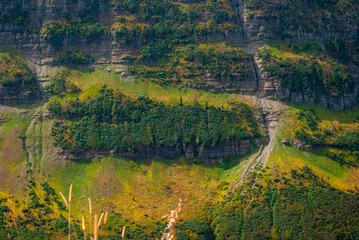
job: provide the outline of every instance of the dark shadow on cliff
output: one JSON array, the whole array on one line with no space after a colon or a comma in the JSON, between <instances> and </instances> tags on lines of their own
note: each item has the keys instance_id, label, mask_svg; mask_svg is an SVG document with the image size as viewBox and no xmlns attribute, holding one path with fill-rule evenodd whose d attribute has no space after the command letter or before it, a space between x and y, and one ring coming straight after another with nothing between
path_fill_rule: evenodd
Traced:
<instances>
[{"instance_id":1,"label":"dark shadow on cliff","mask_svg":"<svg viewBox=\"0 0 359 240\"><path fill-rule=\"evenodd\" d=\"M252 144L253 150L245 156L241 156L225 159L221 163L213 164L209 164L203 163L200 158L196 157L192 160L186 158L185 153L178 158L172 159L166 159L156 156L152 158L141 160L132 160L128 158L123 157L119 157L107 156L114 159L125 159L129 161L133 162L139 165L143 165L150 166L155 162L163 163L168 166L185 165L191 166L192 165L199 165L203 166L207 168L212 168L214 167L223 169L228 170L237 166L244 160L248 158L259 150L260 146ZM76 164L92 164L97 158L90 159L68 160Z\"/></svg>"}]
</instances>

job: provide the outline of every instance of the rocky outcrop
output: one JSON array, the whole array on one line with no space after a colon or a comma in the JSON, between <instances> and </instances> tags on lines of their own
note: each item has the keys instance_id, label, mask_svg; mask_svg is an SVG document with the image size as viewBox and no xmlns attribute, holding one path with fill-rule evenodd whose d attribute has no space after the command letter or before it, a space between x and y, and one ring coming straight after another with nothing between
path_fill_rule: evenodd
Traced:
<instances>
[{"instance_id":1,"label":"rocky outcrop","mask_svg":"<svg viewBox=\"0 0 359 240\"><path fill-rule=\"evenodd\" d=\"M30 32L34 30L40 30L41 27L53 21L58 21L65 20L66 17L71 16L76 17L86 12L88 12L89 17L93 18L102 24L108 24L113 22L113 14L111 3L111 1L91 0L78 0L74 1L70 0L30 0L26 1L22 0L14 0L10 1L0 1L0 8L4 13L5 18L4 21L0 21L0 31L6 31L10 32L17 31L23 31ZM18 16L17 15L24 17L23 22L21 25L19 23L15 24L15 21ZM98 11L92 11L94 5L97 5Z\"/></svg>"},{"instance_id":2,"label":"rocky outcrop","mask_svg":"<svg viewBox=\"0 0 359 240\"><path fill-rule=\"evenodd\" d=\"M313 41L324 41L336 38L343 39L341 40L351 39L359 37L359 27L354 28L349 31L339 31L335 29L314 29L313 31L295 30L285 30L281 29L281 24L278 18L270 18L259 16L252 16L247 13L244 19L244 27L249 41L253 42L272 43L279 43L277 42L286 43L306 42Z\"/></svg>"},{"instance_id":3,"label":"rocky outcrop","mask_svg":"<svg viewBox=\"0 0 359 240\"><path fill-rule=\"evenodd\" d=\"M115 19L111 1L91 0L64 1L60 0L31 0L27 1L19 0L15 0L8 2L0 1L0 8L5 15L12 15L12 17L4 20L0 20L0 46L5 45L13 48L22 54L34 69L40 82L49 80L49 76L53 75L58 67L53 60L59 53L69 51L82 51L98 59L92 66L86 67L107 68L112 68L121 75L127 68L128 62L124 57L138 50L138 47L130 46L125 46L118 42L111 36L104 36L98 41L88 43L86 39L76 39L76 42L71 39L65 39L61 47L50 44L42 37L43 33L42 29L48 24L54 21L64 21L66 16L73 16L76 18L83 12L91 10L94 5L98 5L98 10L93 14L89 14L95 21L105 25L110 25L114 23ZM15 24L16 13L26 17L25 25L21 26ZM100 57L106 55L106 59Z\"/></svg>"},{"instance_id":4,"label":"rocky outcrop","mask_svg":"<svg viewBox=\"0 0 359 240\"><path fill-rule=\"evenodd\" d=\"M95 16L97 22L107 25L112 24L115 20L115 15L111 1L89 0L68 1L56 0L16 0L8 2L0 2L0 9L7 14L25 11L29 21L27 25L23 27L14 24L14 21L0 21L0 45L6 45L16 48L30 63L35 70L40 82L49 80L49 76L53 75L57 67L52 60L58 53L66 51L82 51L98 59L93 65L87 67L113 69L120 75L126 75L126 69L130 62L125 56L141 50L138 46L131 46L120 43L112 36L104 36L100 41L89 43L84 39L77 40L75 44L69 39L65 39L64 43L60 49L50 44L43 39L41 29L52 21L64 20L66 15L75 16L88 9L94 4L98 4L98 11ZM282 31L279 18L270 18L258 15L254 15L246 8L243 0L233 0L231 3L237 14L230 19L239 27L236 31L222 34L211 34L198 37L197 41L208 41L223 40L239 44L247 48L251 45L255 45L259 43L313 41L320 41L337 38L344 39L359 37L359 27L354 24L350 30L326 29L318 29L308 32L301 30L288 30ZM301 102L312 104L318 103L324 106L338 111L351 108L356 101L359 92L358 88L351 92L337 97L327 96L319 94L314 97L307 94L292 92L284 88L265 72L256 56L254 60L258 66L249 68L244 74L231 74L220 79L216 79L209 75L204 76L205 84L188 84L187 87L215 92L232 92L250 95L260 93L261 97L267 96L281 100ZM183 3L195 3L199 0L176 0ZM27 93L23 98L30 99L33 93ZM353 67L350 71L354 74L358 67ZM14 102L16 98L10 97ZM106 55L106 58L100 57Z\"/></svg>"},{"instance_id":5,"label":"rocky outcrop","mask_svg":"<svg viewBox=\"0 0 359 240\"><path fill-rule=\"evenodd\" d=\"M36 102L40 99L41 99L41 93L38 87L20 86L22 87L6 87L0 86L0 103L5 104L28 104Z\"/></svg>"},{"instance_id":6,"label":"rocky outcrop","mask_svg":"<svg viewBox=\"0 0 359 240\"><path fill-rule=\"evenodd\" d=\"M240 156L244 156L253 150L252 145L250 139L246 139L246 140L235 141L223 144L221 144L218 146L209 148L201 147L197 148L197 153L199 158L205 163L211 163L211 164L220 162L224 159L228 159L234 157Z\"/></svg>"},{"instance_id":7,"label":"rocky outcrop","mask_svg":"<svg viewBox=\"0 0 359 240\"><path fill-rule=\"evenodd\" d=\"M243 29L249 42L272 43L270 42L277 43L279 42L284 43L290 43L314 41L323 41L333 39L335 38L345 40L359 37L359 24L357 23L358 19L354 20L336 16L336 27L328 28L320 28L313 25L313 30L293 29L283 29L283 27L279 16L275 17L262 16L255 11L253 11L245 7L245 0L238 0L238 6L241 8L239 12L240 18L242 19ZM346 27L350 22L350 28Z\"/></svg>"},{"instance_id":8,"label":"rocky outcrop","mask_svg":"<svg viewBox=\"0 0 359 240\"><path fill-rule=\"evenodd\" d=\"M305 142L304 141L296 140L295 140L292 145L298 149L302 151L317 151L321 150L321 147L317 145L309 145L305 144Z\"/></svg>"},{"instance_id":9,"label":"rocky outcrop","mask_svg":"<svg viewBox=\"0 0 359 240\"><path fill-rule=\"evenodd\" d=\"M68 160L73 160L90 159L95 157L102 158L109 155L129 158L132 160L138 160L149 159L158 156L165 159L174 159L179 157L184 154L188 160L192 160L196 157L200 158L204 164L214 164L222 162L222 160L234 157L244 156L253 150L253 144L264 144L266 139L243 139L219 144L218 146L212 147L202 147L173 146L154 148L141 148L135 152L121 151L98 151L90 150L78 155L70 154L60 149L56 151L60 155L65 155Z\"/></svg>"},{"instance_id":10,"label":"rocky outcrop","mask_svg":"<svg viewBox=\"0 0 359 240\"><path fill-rule=\"evenodd\" d=\"M214 92L239 93L249 95L254 94L257 88L257 84L255 74L254 68L249 68L246 72L241 74L237 73L230 73L228 76L224 76L219 78L215 78L209 73L203 76L204 84L190 83L186 84L186 87ZM250 66L250 63L245 63Z\"/></svg>"},{"instance_id":11,"label":"rocky outcrop","mask_svg":"<svg viewBox=\"0 0 359 240\"><path fill-rule=\"evenodd\" d=\"M259 86L259 91L262 97L269 97L275 99L287 101L292 101L302 103L306 103L312 105L319 104L327 108L331 109L335 111L341 111L352 108L356 102L359 94L359 73L358 75L359 68L355 66L347 66L347 68L351 73L355 82L355 88L343 93L342 95L336 96L325 95L321 93L319 89L313 89L312 93L310 94L302 92L295 92L291 91L283 86L270 74L264 70L263 64L261 59L257 55L254 60L258 70Z\"/></svg>"}]
</instances>

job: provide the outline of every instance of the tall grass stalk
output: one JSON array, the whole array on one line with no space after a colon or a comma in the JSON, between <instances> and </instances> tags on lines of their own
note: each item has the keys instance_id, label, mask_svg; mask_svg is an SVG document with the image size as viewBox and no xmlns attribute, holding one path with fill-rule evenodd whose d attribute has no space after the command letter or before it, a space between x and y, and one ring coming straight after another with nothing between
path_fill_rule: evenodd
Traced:
<instances>
[{"instance_id":1,"label":"tall grass stalk","mask_svg":"<svg viewBox=\"0 0 359 240\"><path fill-rule=\"evenodd\" d=\"M93 224L94 228L94 240L98 240L98 216L99 215L95 214L94 219L94 226Z\"/></svg>"},{"instance_id":2,"label":"tall grass stalk","mask_svg":"<svg viewBox=\"0 0 359 240\"><path fill-rule=\"evenodd\" d=\"M84 236L84 240L86 240L86 234L85 219L83 215L82 217L82 228Z\"/></svg>"},{"instance_id":3,"label":"tall grass stalk","mask_svg":"<svg viewBox=\"0 0 359 240\"><path fill-rule=\"evenodd\" d=\"M69 190L69 196L67 200L61 191L60 194L62 198L65 203L65 204L68 209L68 240L71 240L71 209L72 193L72 185L71 183Z\"/></svg>"},{"instance_id":4,"label":"tall grass stalk","mask_svg":"<svg viewBox=\"0 0 359 240\"><path fill-rule=\"evenodd\" d=\"M164 218L168 217L168 222L167 226L164 230L161 240L171 240L175 239L175 226L177 222L179 219L179 214L181 211L182 205L182 201L183 200L179 199L179 203L176 209L171 211L172 212L168 215L164 216Z\"/></svg>"},{"instance_id":5,"label":"tall grass stalk","mask_svg":"<svg viewBox=\"0 0 359 240\"><path fill-rule=\"evenodd\" d=\"M125 232L126 226L123 226L121 238L122 238L122 240L126 239L125 238Z\"/></svg>"}]
</instances>

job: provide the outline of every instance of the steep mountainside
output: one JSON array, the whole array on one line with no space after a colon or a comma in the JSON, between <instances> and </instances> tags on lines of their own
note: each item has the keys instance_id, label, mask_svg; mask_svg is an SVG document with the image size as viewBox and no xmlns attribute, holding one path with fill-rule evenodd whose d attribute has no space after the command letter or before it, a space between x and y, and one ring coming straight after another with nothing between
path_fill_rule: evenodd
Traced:
<instances>
[{"instance_id":1,"label":"steep mountainside","mask_svg":"<svg viewBox=\"0 0 359 240\"><path fill-rule=\"evenodd\" d=\"M175 0L1 0L0 5L0 239L96 239L96 230L102 239L160 239L166 227L166 215L180 203L181 210L172 234L179 240L198 239L208 240L251 239L359 239L358 213L359 147L359 2L352 0Z\"/></svg>"},{"instance_id":2,"label":"steep mountainside","mask_svg":"<svg viewBox=\"0 0 359 240\"><path fill-rule=\"evenodd\" d=\"M102 1L98 0L84 1L12 1L1 2L2 14L0 20L0 44L11 45L23 54L35 68L40 80L47 80L59 64L81 65L88 64L103 68L113 68L117 73L126 75L126 69L132 62L147 63L172 53L178 44L218 40L223 40L240 45L249 52L252 62L243 63L247 65L236 73L221 65L215 74L204 71L194 73L202 79L188 82L186 86L217 91L236 91L251 95L257 90L263 95L276 85L283 87L279 82L273 84L260 69L261 65L254 55L261 43L281 42L320 41L324 42L336 38L334 45L338 45L340 40L353 39L358 38L358 5L356 1L292 1L285 3L278 1L271 2L241 1L236 2L226 1L198 1L181 3L158 1L150 3L143 1ZM327 94L315 98L309 97L287 97L288 85L273 97L311 103L315 101L337 110L343 110L353 105L357 97L358 85L358 66L348 62L343 62L340 57L335 60L352 74L354 84L351 92L343 92L340 100ZM94 61L58 61L58 55L69 51L82 51L94 57ZM183 72L177 72L177 78L187 79L193 77L184 75ZM173 59L175 64L180 55Z\"/></svg>"}]
</instances>

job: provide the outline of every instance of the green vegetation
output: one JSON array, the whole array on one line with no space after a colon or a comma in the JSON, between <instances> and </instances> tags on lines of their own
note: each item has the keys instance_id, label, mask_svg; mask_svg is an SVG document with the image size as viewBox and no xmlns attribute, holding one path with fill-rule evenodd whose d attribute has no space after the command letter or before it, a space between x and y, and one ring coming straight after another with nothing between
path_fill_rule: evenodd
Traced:
<instances>
[{"instance_id":1,"label":"green vegetation","mask_svg":"<svg viewBox=\"0 0 359 240\"><path fill-rule=\"evenodd\" d=\"M160 103L156 103L143 96L134 101L120 93L104 87L99 92L97 97L84 100L70 99L66 102L56 99L49 103L49 109L55 113L68 118L81 118L80 122L74 123L57 122L54 126L53 133L57 145L74 153L80 153L89 149L123 150L136 150L142 147L182 146L215 146L222 142L253 137L259 137L259 127L253 118L251 109L245 104L239 104L228 110L212 107L203 108L200 104L196 103L191 106L183 106L181 102L179 106L168 107Z\"/></svg>"},{"instance_id":2,"label":"green vegetation","mask_svg":"<svg viewBox=\"0 0 359 240\"><path fill-rule=\"evenodd\" d=\"M302 43L298 44L283 44L281 45L275 44L260 50L259 55L263 61L264 69L268 72L285 87L289 89L292 92L308 94L316 99L318 94L318 92L326 95L335 96L339 96L346 92L352 92L355 83L350 73L341 65L329 59L328 57L321 48L318 43Z\"/></svg>"},{"instance_id":3,"label":"green vegetation","mask_svg":"<svg viewBox=\"0 0 359 240\"><path fill-rule=\"evenodd\" d=\"M160 41L151 44L143 49L142 54L143 58L146 59L151 59L155 60L159 58L163 57L170 52L172 48L167 41Z\"/></svg>"},{"instance_id":4,"label":"green vegetation","mask_svg":"<svg viewBox=\"0 0 359 240\"><path fill-rule=\"evenodd\" d=\"M178 232L176 236L178 240L189 240L193 239L204 240L215 240L215 236L213 230L208 222L192 220L188 221L184 221L181 225L176 226L176 228Z\"/></svg>"},{"instance_id":5,"label":"green vegetation","mask_svg":"<svg viewBox=\"0 0 359 240\"><path fill-rule=\"evenodd\" d=\"M72 82L66 79L67 75L68 77L70 73L67 69L63 69L65 70L59 72L54 76L50 79L50 84L47 88L47 91L48 89L50 93L59 95L63 95L67 93L75 93L80 91L78 87Z\"/></svg>"},{"instance_id":6,"label":"green vegetation","mask_svg":"<svg viewBox=\"0 0 359 240\"><path fill-rule=\"evenodd\" d=\"M337 136L335 140L335 145L336 145L342 148L346 148L352 151L359 151L359 132L347 132L342 136ZM357 156L358 155L359 153L356 153Z\"/></svg>"},{"instance_id":7,"label":"green vegetation","mask_svg":"<svg viewBox=\"0 0 359 240\"><path fill-rule=\"evenodd\" d=\"M359 9L359 3L355 0L348 0L344 1L336 0L295 0L291 1L269 0L245 0L246 6L249 10L251 15L263 16L270 18L279 18L280 20L282 30L286 29L311 31L314 29L332 29L350 31L358 20L357 13Z\"/></svg>"},{"instance_id":8,"label":"green vegetation","mask_svg":"<svg viewBox=\"0 0 359 240\"><path fill-rule=\"evenodd\" d=\"M53 22L47 26L44 32L44 38L48 41L56 46L61 47L65 39L72 42L77 42L81 39L86 39L87 43L93 42L99 40L103 37L108 33L108 28L97 23L91 25L81 22L83 21L71 19L64 21Z\"/></svg>"},{"instance_id":9,"label":"green vegetation","mask_svg":"<svg viewBox=\"0 0 359 240\"><path fill-rule=\"evenodd\" d=\"M126 43L133 43L141 41L148 43L162 39L166 39L175 43L194 41L196 37L201 37L207 34L214 33L222 33L230 31L235 31L235 26L229 22L230 18L234 17L234 13L230 3L226 0L217 1L211 0L203 1L193 4L177 4L169 1L161 0L147 1L149 0L124 0L126 1L113 0L114 8L118 14L116 23L111 27L114 34L118 39Z\"/></svg>"},{"instance_id":10,"label":"green vegetation","mask_svg":"<svg viewBox=\"0 0 359 240\"><path fill-rule=\"evenodd\" d=\"M150 1L144 0L124 0L126 1L113 0L112 3L117 16L117 21L111 27L111 32L116 39L127 44L146 44L161 41L149 46L143 53L150 52L155 53L160 45L162 40L175 44L186 42L193 41L198 37L202 37L208 34L215 33L225 33L229 31L236 31L235 25L230 23L230 19L234 17L234 12L228 0L215 1L210 0L188 5L178 4L169 1L161 0ZM76 43L81 39L86 39L89 43L100 39L109 33L108 27L96 23L99 9L99 4L96 0L91 6L75 14L76 16L69 17L64 21L54 22L45 27L44 38L53 44L59 47L63 44L64 40ZM158 56L146 55L151 58Z\"/></svg>"},{"instance_id":11,"label":"green vegetation","mask_svg":"<svg viewBox=\"0 0 359 240\"><path fill-rule=\"evenodd\" d=\"M351 40L343 41L336 39L333 40L325 41L324 45L327 53L332 57L336 59L338 59L345 62L352 62L357 65L359 65L359 58L357 57L359 53L359 39L355 39Z\"/></svg>"},{"instance_id":12,"label":"green vegetation","mask_svg":"<svg viewBox=\"0 0 359 240\"><path fill-rule=\"evenodd\" d=\"M30 28L32 21L29 17L29 14L27 10L22 9L20 4L16 4L15 6L5 11L0 7L0 25L5 24L10 24L16 27L16 29L13 33L17 33L30 32L31 34Z\"/></svg>"},{"instance_id":13,"label":"green vegetation","mask_svg":"<svg viewBox=\"0 0 359 240\"><path fill-rule=\"evenodd\" d=\"M317 146L324 148L323 152L318 154L323 154L341 165L358 166L359 162L358 154L359 134L358 129L354 132L346 130L341 125L337 126L330 125L330 122L322 122L321 120L313 109L309 109L310 111L304 110L299 111L297 115L298 119L294 131L295 139L302 141L306 144ZM353 124L350 129L355 129Z\"/></svg>"},{"instance_id":14,"label":"green vegetation","mask_svg":"<svg viewBox=\"0 0 359 240\"><path fill-rule=\"evenodd\" d=\"M7 87L19 87L23 85L30 87L36 85L36 76L32 70L28 65L25 60L18 56L13 54L7 53L0 53L0 85Z\"/></svg>"},{"instance_id":15,"label":"green vegetation","mask_svg":"<svg viewBox=\"0 0 359 240\"><path fill-rule=\"evenodd\" d=\"M88 64L94 61L94 58L93 58L87 54L81 51L70 51L60 54L56 57L56 61L57 61L62 64L69 65L73 65Z\"/></svg>"},{"instance_id":16,"label":"green vegetation","mask_svg":"<svg viewBox=\"0 0 359 240\"><path fill-rule=\"evenodd\" d=\"M248 74L248 71L253 71L248 53L239 47L237 46L225 43L208 43L204 44L183 46L175 48L169 56L158 62L155 66L137 65L130 66L128 71L134 75L160 83L162 85L167 85L175 83L177 85L192 84L210 86L214 84L223 84L222 82L235 75L245 78ZM208 78L213 78L217 80L215 82L205 80Z\"/></svg>"},{"instance_id":17,"label":"green vegetation","mask_svg":"<svg viewBox=\"0 0 359 240\"><path fill-rule=\"evenodd\" d=\"M255 196L246 209L249 200L244 196L236 196L238 200L233 199L234 203L229 201L216 218L214 222L215 232L218 239L357 239L359 230L357 223L359 220L357 215L352 213L353 209L357 209L359 197L357 194L349 194L330 188L312 187L306 187L296 188L293 186L284 187L280 188L276 187L260 188L260 185L251 194Z\"/></svg>"}]
</instances>

